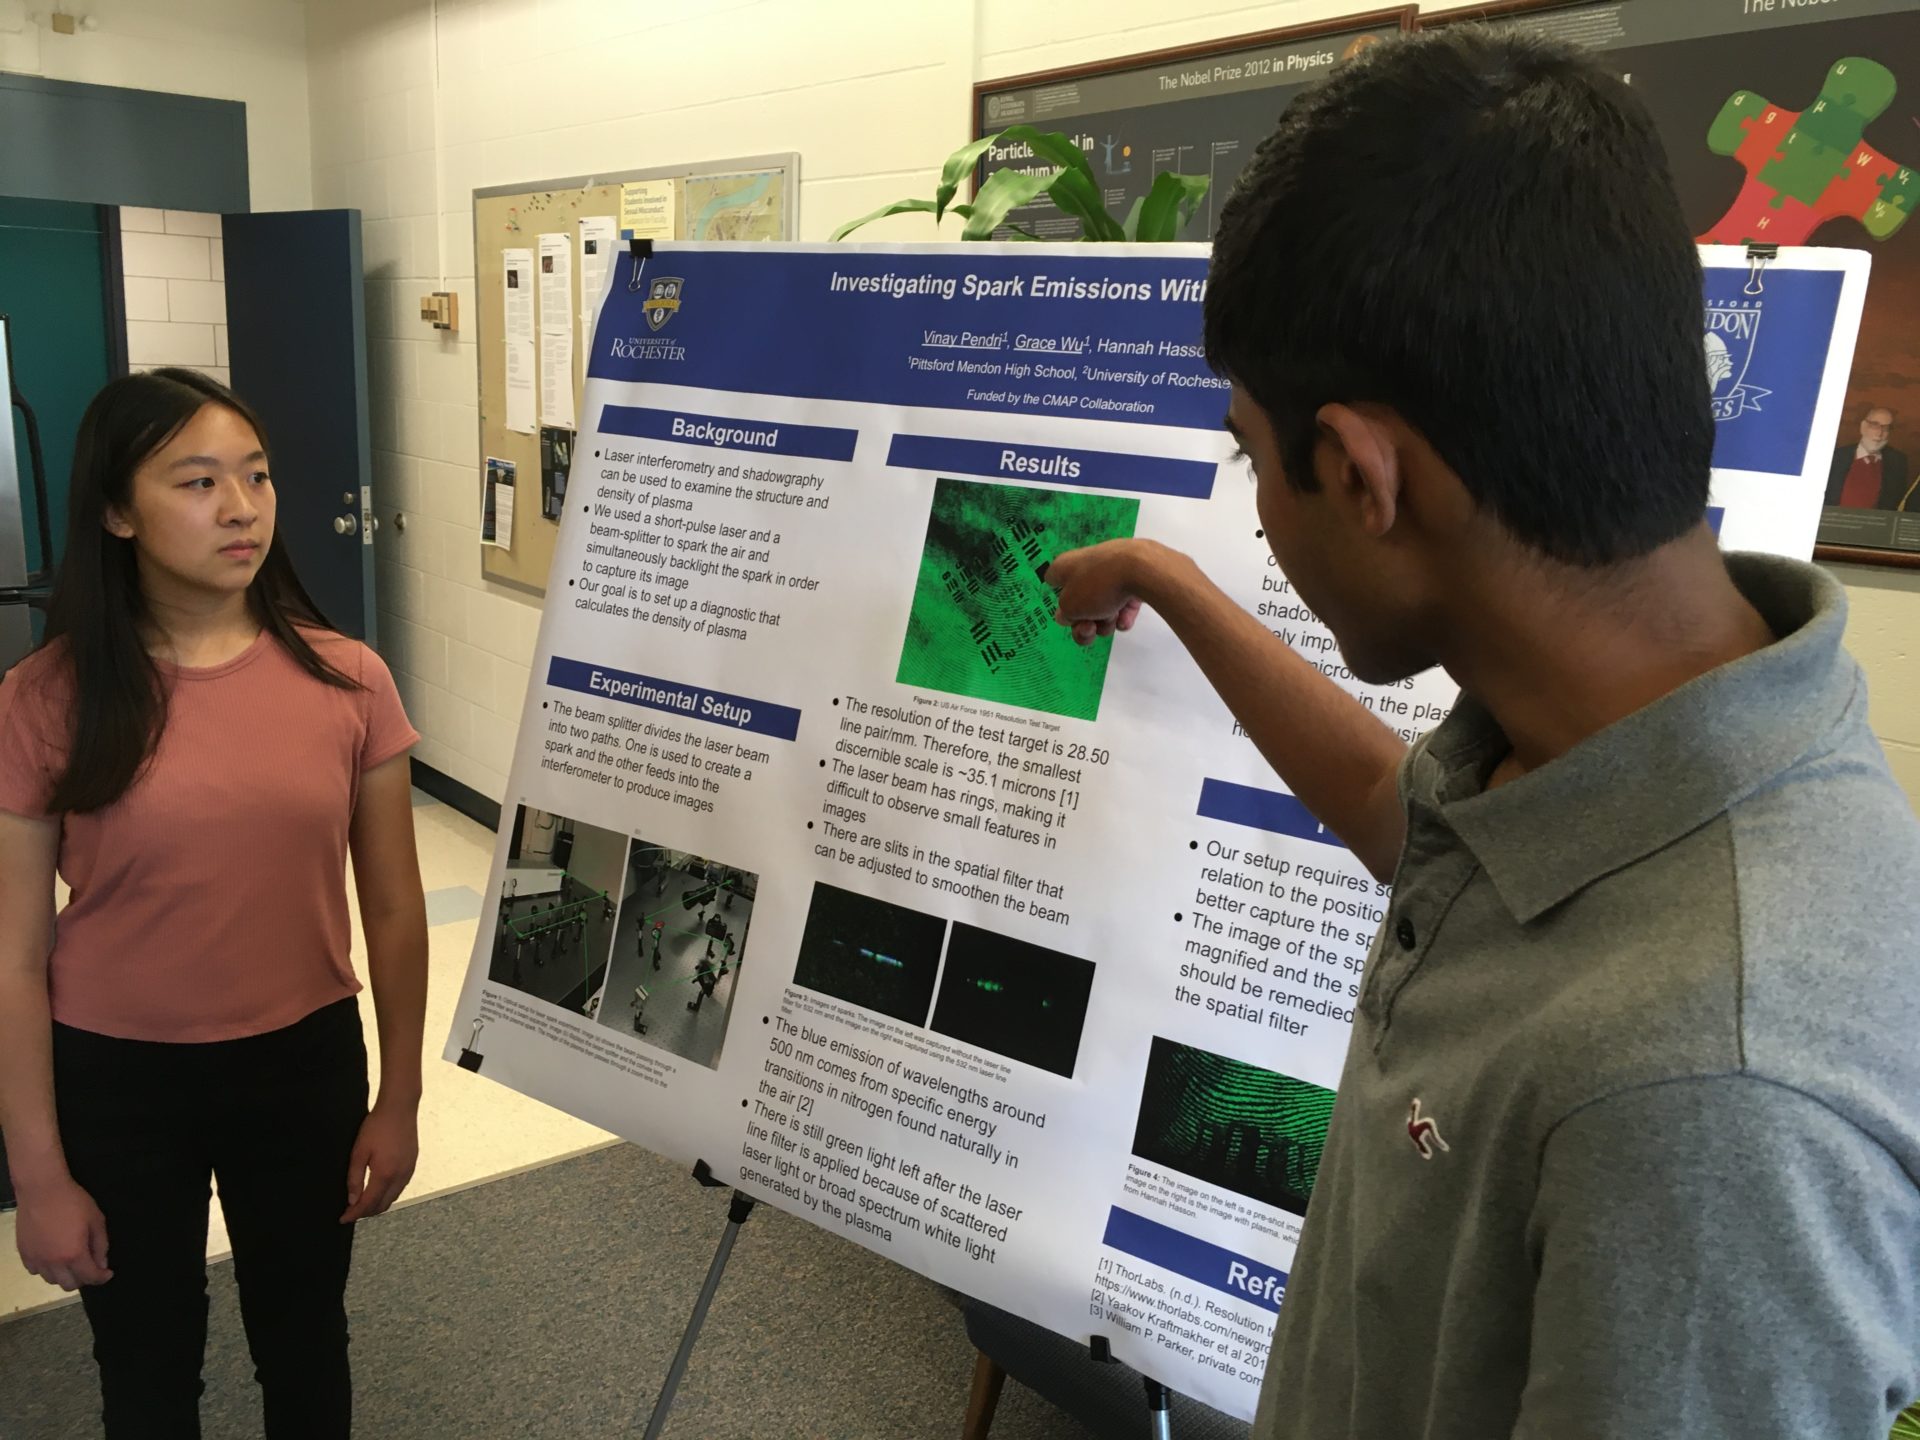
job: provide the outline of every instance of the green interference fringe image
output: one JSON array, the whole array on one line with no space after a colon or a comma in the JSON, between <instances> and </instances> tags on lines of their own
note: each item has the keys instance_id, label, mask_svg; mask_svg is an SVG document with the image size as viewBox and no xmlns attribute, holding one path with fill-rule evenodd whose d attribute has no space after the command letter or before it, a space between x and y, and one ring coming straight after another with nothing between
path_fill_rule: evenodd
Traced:
<instances>
[{"instance_id":1,"label":"green interference fringe image","mask_svg":"<svg viewBox=\"0 0 1920 1440\"><path fill-rule=\"evenodd\" d=\"M1054 595L1038 572L1056 553L1133 534L1138 512L1137 500L940 478L937 484L897 678L900 683L1081 719L1097 719L1112 640L1077 646L1068 630L1053 623Z\"/></svg>"},{"instance_id":2,"label":"green interference fringe image","mask_svg":"<svg viewBox=\"0 0 1920 1440\"><path fill-rule=\"evenodd\" d=\"M1135 1156L1298 1215L1304 1215L1317 1174L1335 1098L1333 1091L1269 1070L1156 1036L1152 1043L1133 1148Z\"/></svg>"}]
</instances>

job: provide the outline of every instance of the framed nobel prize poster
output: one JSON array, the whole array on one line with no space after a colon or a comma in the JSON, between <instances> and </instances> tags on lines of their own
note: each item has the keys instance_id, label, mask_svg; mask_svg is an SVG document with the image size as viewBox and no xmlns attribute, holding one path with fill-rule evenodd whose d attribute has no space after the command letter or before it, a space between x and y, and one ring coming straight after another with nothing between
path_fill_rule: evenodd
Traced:
<instances>
[{"instance_id":1,"label":"framed nobel prize poster","mask_svg":"<svg viewBox=\"0 0 1920 1440\"><path fill-rule=\"evenodd\" d=\"M1209 191L1180 239L1211 240L1218 210L1254 150L1295 95L1368 46L1413 26L1416 8L1407 4L1293 27L976 84L973 94L973 133L977 138L1019 124L1070 134L1089 157L1110 212L1122 216L1163 171L1210 176ZM1044 200L1011 212L1008 220L1044 240L1077 236L1079 224ZM985 171L1043 165L1022 143L991 148L981 161Z\"/></svg>"}]
</instances>

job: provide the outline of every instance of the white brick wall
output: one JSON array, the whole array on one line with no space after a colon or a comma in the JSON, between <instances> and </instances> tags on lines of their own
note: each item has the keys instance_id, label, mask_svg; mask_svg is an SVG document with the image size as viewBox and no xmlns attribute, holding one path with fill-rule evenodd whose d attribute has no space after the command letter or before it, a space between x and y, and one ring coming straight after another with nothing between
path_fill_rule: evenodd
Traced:
<instances>
[{"instance_id":1,"label":"white brick wall","mask_svg":"<svg viewBox=\"0 0 1920 1440\"><path fill-rule=\"evenodd\" d=\"M209 242L200 237L139 232L123 232L123 261L128 274L155 278L207 281L211 278Z\"/></svg>"},{"instance_id":2,"label":"white brick wall","mask_svg":"<svg viewBox=\"0 0 1920 1440\"><path fill-rule=\"evenodd\" d=\"M972 81L1353 13L1353 0L1193 0L1176 7L1159 0L782 0L662 0L644 7L610 0L471 0L439 6L437 34L427 6L395 7L390 0L334 0L306 7L314 203L364 211L373 426L381 515L406 510L407 534L385 523L376 544L381 625L412 719L424 735L419 758L490 796L502 798L539 617L536 601L479 577L471 190L482 186L793 149L802 152L801 239L824 239L836 224L902 195L931 193L940 160L965 139ZM1920 577L1840 566L1855 606L1849 640L1873 682L1875 721L1908 790L1920 799ZM417 321L417 295L435 287L457 291L465 329L450 338ZM928 236L925 217L902 217L873 227L872 236ZM569 80L556 88L522 84L529 65ZM672 85L634 84L673 56Z\"/></svg>"},{"instance_id":3,"label":"white brick wall","mask_svg":"<svg viewBox=\"0 0 1920 1440\"><path fill-rule=\"evenodd\" d=\"M187 365L231 384L227 346L226 301L219 215L122 207L120 212L129 364L136 369Z\"/></svg>"},{"instance_id":4,"label":"white brick wall","mask_svg":"<svg viewBox=\"0 0 1920 1440\"><path fill-rule=\"evenodd\" d=\"M383 524L376 541L379 603L388 659L423 738L419 758L492 797L503 797L540 614L537 600L484 581L479 568L477 371L471 191L478 186L734 155L802 151L802 235L823 239L839 221L901 194L931 190L938 163L959 140L972 77L973 4L952 0L911 7L871 0L745 6L716 0L668 0L646 7L533 0L478 0L440 8L438 53L426 14L398 14L386 0L336 0L308 11L315 204L363 209L376 481ZM450 338L417 320L418 294L438 287L458 293L464 329ZM573 76L534 112L518 79L534 56L548 72ZM677 57L673 93L630 84L666 47ZM889 116L881 132L862 132L843 118L858 111ZM754 25L743 47L742 12L749 8ZM396 508L408 516L404 535L390 521Z\"/></svg>"}]
</instances>

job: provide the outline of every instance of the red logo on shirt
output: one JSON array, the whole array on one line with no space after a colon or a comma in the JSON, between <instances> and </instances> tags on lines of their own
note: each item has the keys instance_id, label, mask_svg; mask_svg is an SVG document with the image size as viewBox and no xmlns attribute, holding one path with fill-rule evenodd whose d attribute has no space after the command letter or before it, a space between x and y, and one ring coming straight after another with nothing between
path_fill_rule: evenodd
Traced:
<instances>
[{"instance_id":1,"label":"red logo on shirt","mask_svg":"<svg viewBox=\"0 0 1920 1440\"><path fill-rule=\"evenodd\" d=\"M1435 1146L1441 1151L1450 1151L1450 1147L1442 1136L1434 1119L1421 1116L1421 1099L1415 1097L1411 1103L1407 1125L1409 1139L1424 1160L1432 1160Z\"/></svg>"}]
</instances>

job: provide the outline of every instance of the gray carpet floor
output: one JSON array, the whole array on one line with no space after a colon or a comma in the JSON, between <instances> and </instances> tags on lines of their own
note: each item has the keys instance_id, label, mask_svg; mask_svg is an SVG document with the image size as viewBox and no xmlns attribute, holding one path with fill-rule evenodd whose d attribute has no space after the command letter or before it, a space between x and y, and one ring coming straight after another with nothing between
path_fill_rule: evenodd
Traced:
<instances>
[{"instance_id":1,"label":"gray carpet floor","mask_svg":"<svg viewBox=\"0 0 1920 1440\"><path fill-rule=\"evenodd\" d=\"M356 1435L374 1440L638 1436L725 1223L726 1191L702 1191L679 1167L623 1145L410 1207L360 1227L349 1299L356 1380ZM940 1288L882 1258L763 1205L744 1227L665 1434L676 1440L886 1440L959 1435L974 1358L958 1311ZM0 1326L0 1440L78 1440L99 1435L96 1381L83 1312L73 1305ZM212 1318L206 1365L205 1440L258 1440L259 1410L228 1263L212 1267ZM993 1429L994 1440L1090 1440L1090 1433L1043 1400L1009 1381Z\"/></svg>"}]
</instances>

